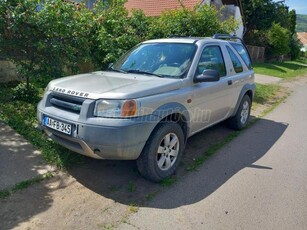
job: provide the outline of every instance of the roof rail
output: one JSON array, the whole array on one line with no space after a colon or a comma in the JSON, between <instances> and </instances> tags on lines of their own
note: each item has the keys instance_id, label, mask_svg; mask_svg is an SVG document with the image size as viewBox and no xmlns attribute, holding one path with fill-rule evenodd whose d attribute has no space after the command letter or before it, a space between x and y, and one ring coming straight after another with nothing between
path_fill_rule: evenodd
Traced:
<instances>
[{"instance_id":1,"label":"roof rail","mask_svg":"<svg viewBox=\"0 0 307 230\"><path fill-rule=\"evenodd\" d=\"M241 43L245 48L248 54L250 60L252 60L249 52L246 45L245 44L242 38L232 35L226 34L214 34L213 39L230 39L228 40L234 39L239 40Z\"/></svg>"},{"instance_id":2,"label":"roof rail","mask_svg":"<svg viewBox=\"0 0 307 230\"><path fill-rule=\"evenodd\" d=\"M213 37L213 39L230 39L228 40L233 39L240 40L242 44L243 43L244 45L243 39L234 35L226 34L214 34Z\"/></svg>"}]
</instances>

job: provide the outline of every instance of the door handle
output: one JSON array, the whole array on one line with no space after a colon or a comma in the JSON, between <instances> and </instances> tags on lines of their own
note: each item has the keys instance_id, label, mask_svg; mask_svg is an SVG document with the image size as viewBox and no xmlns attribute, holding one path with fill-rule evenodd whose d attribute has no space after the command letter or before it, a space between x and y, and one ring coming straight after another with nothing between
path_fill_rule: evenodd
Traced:
<instances>
[{"instance_id":1,"label":"door handle","mask_svg":"<svg viewBox=\"0 0 307 230\"><path fill-rule=\"evenodd\" d=\"M228 80L228 85L232 85L233 81L232 80Z\"/></svg>"}]
</instances>

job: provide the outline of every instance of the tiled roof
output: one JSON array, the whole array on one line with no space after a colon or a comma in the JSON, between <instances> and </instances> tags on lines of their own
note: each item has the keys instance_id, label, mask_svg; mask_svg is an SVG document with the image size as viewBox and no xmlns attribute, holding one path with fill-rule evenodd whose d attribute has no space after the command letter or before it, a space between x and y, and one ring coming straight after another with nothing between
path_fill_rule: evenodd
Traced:
<instances>
[{"instance_id":1,"label":"tiled roof","mask_svg":"<svg viewBox=\"0 0 307 230\"><path fill-rule=\"evenodd\" d=\"M126 8L130 11L133 9L142 9L147 16L159 16L163 11L173 9L177 9L181 8L181 6L178 0L130 0L126 3L125 4ZM197 4L202 2L202 0L182 0L182 2L186 8L192 8Z\"/></svg>"},{"instance_id":2,"label":"tiled roof","mask_svg":"<svg viewBox=\"0 0 307 230\"><path fill-rule=\"evenodd\" d=\"M303 45L307 45L307 32L298 32L297 34L298 38L301 42Z\"/></svg>"}]
</instances>

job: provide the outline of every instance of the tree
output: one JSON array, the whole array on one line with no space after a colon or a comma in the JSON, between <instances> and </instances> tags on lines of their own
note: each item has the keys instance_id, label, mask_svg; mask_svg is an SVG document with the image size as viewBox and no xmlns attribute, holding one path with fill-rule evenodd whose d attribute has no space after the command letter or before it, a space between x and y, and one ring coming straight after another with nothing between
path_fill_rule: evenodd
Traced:
<instances>
[{"instance_id":1,"label":"tree","mask_svg":"<svg viewBox=\"0 0 307 230\"><path fill-rule=\"evenodd\" d=\"M297 22L296 12L295 10L291 10L289 13L289 30L291 34L292 37L296 32L296 20Z\"/></svg>"},{"instance_id":2,"label":"tree","mask_svg":"<svg viewBox=\"0 0 307 230\"><path fill-rule=\"evenodd\" d=\"M286 54L290 51L289 48L289 31L281 26L280 24L274 23L273 24L268 33L268 42L270 46L270 51L272 55L276 55L278 56Z\"/></svg>"},{"instance_id":3,"label":"tree","mask_svg":"<svg viewBox=\"0 0 307 230\"><path fill-rule=\"evenodd\" d=\"M289 7L285 5L285 1L280 1L276 2L272 0L242 0L243 9L245 14L246 28L244 38L245 42L251 45L261 46L268 47L268 55L275 55L288 54L289 51L292 58L297 58L300 52L297 50L300 46L295 36L296 22L296 13L294 9L289 12ZM283 40L278 36L283 36L284 40ZM277 36L275 39L273 36ZM290 45L291 49L288 49ZM287 47L284 45L287 44Z\"/></svg>"}]
</instances>

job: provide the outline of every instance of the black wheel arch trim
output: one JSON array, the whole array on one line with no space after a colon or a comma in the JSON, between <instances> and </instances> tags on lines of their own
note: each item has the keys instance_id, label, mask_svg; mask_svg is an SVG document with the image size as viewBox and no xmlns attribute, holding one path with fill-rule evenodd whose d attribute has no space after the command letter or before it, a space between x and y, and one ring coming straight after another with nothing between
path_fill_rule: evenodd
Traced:
<instances>
[{"instance_id":1,"label":"black wheel arch trim","mask_svg":"<svg viewBox=\"0 0 307 230\"><path fill-rule=\"evenodd\" d=\"M186 125L185 136L188 137L190 132L190 115L188 109L183 105L179 103L175 102L171 102L163 105L156 109L153 113L153 115L157 116L161 119L160 120L158 123L158 124L166 118L174 114L180 114L182 117Z\"/></svg>"},{"instance_id":2,"label":"black wheel arch trim","mask_svg":"<svg viewBox=\"0 0 307 230\"><path fill-rule=\"evenodd\" d=\"M251 101L252 103L255 94L256 86L255 84L245 84L241 91L239 96L234 110L231 116L232 117L236 115L234 114L236 114L242 100L244 96L250 92L251 92Z\"/></svg>"}]
</instances>

